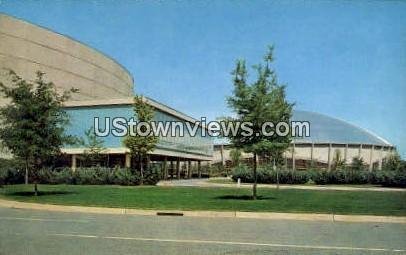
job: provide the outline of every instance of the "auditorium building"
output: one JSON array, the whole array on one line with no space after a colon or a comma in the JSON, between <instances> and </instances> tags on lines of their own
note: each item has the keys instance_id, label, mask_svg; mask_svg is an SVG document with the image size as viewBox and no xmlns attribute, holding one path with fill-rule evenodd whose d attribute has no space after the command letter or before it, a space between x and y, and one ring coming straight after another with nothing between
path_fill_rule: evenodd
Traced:
<instances>
[{"instance_id":1,"label":"auditorium building","mask_svg":"<svg viewBox=\"0 0 406 255\"><path fill-rule=\"evenodd\" d=\"M66 133L85 139L85 131L94 126L94 116L102 119L119 117L132 118L134 115L132 107L134 92L134 79L128 70L113 59L93 48L64 35L59 34L50 30L4 14L0 14L0 67L4 75L5 69L12 69L20 76L27 80L33 80L37 71L45 72L47 80L52 81L60 91L76 88L80 91L74 94L70 101L66 102L65 109L70 117L70 124L66 129ZM208 136L189 136L186 132L183 137L161 137L156 148L150 155L150 161L155 162L164 162L168 169L178 175L192 176L192 170L200 172L201 162L208 162L212 160L213 150L213 140ZM123 138L110 135L102 138L106 149L104 153L108 156L109 166L119 165L129 167L137 160L130 158L128 149L123 146ZM194 123L195 119L183 113L147 97L146 102L155 109L155 121L178 121ZM80 165L80 156L86 148L77 145L63 148L63 152L67 163L74 169ZM0 106L6 103L5 99L0 99Z\"/></svg>"}]
</instances>

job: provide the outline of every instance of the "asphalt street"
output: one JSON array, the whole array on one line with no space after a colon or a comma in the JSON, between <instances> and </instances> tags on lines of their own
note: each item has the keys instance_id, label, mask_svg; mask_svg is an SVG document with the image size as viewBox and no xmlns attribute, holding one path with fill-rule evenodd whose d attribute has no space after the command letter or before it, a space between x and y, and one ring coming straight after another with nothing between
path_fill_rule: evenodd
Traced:
<instances>
[{"instance_id":1,"label":"asphalt street","mask_svg":"<svg viewBox=\"0 0 406 255\"><path fill-rule=\"evenodd\" d=\"M220 218L201 218L170 216L145 216L69 213L0 208L0 255L37 254L84 254L88 255L119 254L157 254L161 255L172 254L326 254L406 254L406 224L325 222Z\"/></svg>"}]
</instances>

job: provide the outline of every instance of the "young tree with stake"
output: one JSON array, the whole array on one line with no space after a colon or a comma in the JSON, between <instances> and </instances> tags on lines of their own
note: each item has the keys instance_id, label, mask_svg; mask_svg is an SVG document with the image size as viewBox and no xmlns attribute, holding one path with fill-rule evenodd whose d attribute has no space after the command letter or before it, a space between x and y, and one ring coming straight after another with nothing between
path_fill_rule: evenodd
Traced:
<instances>
[{"instance_id":1,"label":"young tree with stake","mask_svg":"<svg viewBox=\"0 0 406 255\"><path fill-rule=\"evenodd\" d=\"M103 153L104 154L107 150L107 149L104 145L104 140L99 137L95 134L94 128L93 126L86 130L85 133L85 137L86 139L81 141L82 145L87 149L84 150L83 157L84 161L89 165L90 163L90 166L94 166L100 163L100 162L104 157Z\"/></svg>"},{"instance_id":2,"label":"young tree with stake","mask_svg":"<svg viewBox=\"0 0 406 255\"><path fill-rule=\"evenodd\" d=\"M271 68L271 64L274 60L273 55L273 47L271 46L264 58L264 62L253 67L257 73L256 80L251 84L248 83L247 78L248 74L244 60L238 60L235 68L232 73L233 77L234 88L233 95L227 99L229 107L235 112L236 116L227 120L234 122L250 122L253 133L251 135L247 135L244 130L239 130L235 136L231 135L229 137L234 147L242 149L245 151L253 154L253 172L254 176L253 193L253 199L257 199L257 160L258 156L270 156L278 161L281 160L284 151L288 148L291 141L291 136L268 136L262 132L262 125L266 122L271 122L275 124L279 122L284 122L289 123L292 113L293 104L287 101L285 91L285 86L278 83L276 74Z\"/></svg>"},{"instance_id":3,"label":"young tree with stake","mask_svg":"<svg viewBox=\"0 0 406 255\"><path fill-rule=\"evenodd\" d=\"M158 142L158 137L151 133L147 135L140 135L136 131L134 135L128 134L124 140L124 144L130 151L131 156L137 157L140 163L140 170L139 168L141 178L140 183L142 186L144 177L144 172L143 161L145 157L147 157L149 152L153 151L155 147ZM154 115L154 108L148 104L142 96L135 96L134 101L133 108L136 120L140 123L145 123L143 124L149 125L153 119ZM140 131L143 133L147 131L145 126L141 126Z\"/></svg>"}]
</instances>

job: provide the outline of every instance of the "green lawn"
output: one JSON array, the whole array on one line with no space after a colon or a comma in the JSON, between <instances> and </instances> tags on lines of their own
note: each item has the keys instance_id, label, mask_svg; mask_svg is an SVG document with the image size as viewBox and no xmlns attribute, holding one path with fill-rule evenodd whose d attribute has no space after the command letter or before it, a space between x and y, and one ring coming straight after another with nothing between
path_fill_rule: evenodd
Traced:
<instances>
[{"instance_id":1,"label":"green lawn","mask_svg":"<svg viewBox=\"0 0 406 255\"><path fill-rule=\"evenodd\" d=\"M259 189L260 199L255 201L249 199L251 190L247 189L227 188L163 187L148 186L140 187L60 185L39 185L40 196L36 197L32 196L32 186L18 185L13 185L0 188L0 198L22 201L54 204L75 205L153 209L196 210L247 211L272 212L301 212L324 213L352 214L387 215L406 216L406 192L337 191L291 190Z\"/></svg>"}]
</instances>

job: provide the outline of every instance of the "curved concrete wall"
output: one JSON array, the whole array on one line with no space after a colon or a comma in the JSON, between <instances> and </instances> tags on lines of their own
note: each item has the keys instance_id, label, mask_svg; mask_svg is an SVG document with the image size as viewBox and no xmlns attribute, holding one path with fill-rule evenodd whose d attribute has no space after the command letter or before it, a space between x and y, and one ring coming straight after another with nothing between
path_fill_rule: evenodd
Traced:
<instances>
[{"instance_id":1,"label":"curved concrete wall","mask_svg":"<svg viewBox=\"0 0 406 255\"><path fill-rule=\"evenodd\" d=\"M336 151L340 151L341 157L345 162L346 164L350 164L354 157L360 157L363 159L364 163L368 165L370 170L375 165L377 169L381 169L382 163L383 160L394 153L395 151L394 147L390 146L353 144L313 144L303 143L301 144L295 144L295 148L293 151L292 146L284 153L284 158L299 160L313 160L317 162L328 164L332 164ZM231 148L230 146L224 146L222 151L221 148L221 144L215 147L213 155L213 163L219 163L229 161L231 160L230 152ZM247 152L242 155L243 158L250 158L253 156Z\"/></svg>"},{"instance_id":2,"label":"curved concrete wall","mask_svg":"<svg viewBox=\"0 0 406 255\"><path fill-rule=\"evenodd\" d=\"M311 144L295 144L294 155L295 159L312 160L323 163L328 164L330 159L330 164L332 164L337 151L340 151L341 158L345 161L346 164L351 164L353 157L359 157L363 159L364 163L371 167L375 164L380 169L383 160L394 153L394 148L391 146L369 145L355 144L313 144L313 153ZM292 158L292 154L293 150L290 147L290 151L285 153L285 157Z\"/></svg>"},{"instance_id":3,"label":"curved concrete wall","mask_svg":"<svg viewBox=\"0 0 406 255\"><path fill-rule=\"evenodd\" d=\"M133 80L131 76L127 71L115 61L99 52L72 39L43 28L15 18L0 14L0 69L4 68L8 68L12 69L25 79L31 80L35 77L35 73L38 69L46 74L46 79L55 83L59 90L65 90L73 87L77 88L81 91L73 96L72 101L77 100L109 99L116 98L127 98L133 95Z\"/></svg>"}]
</instances>

